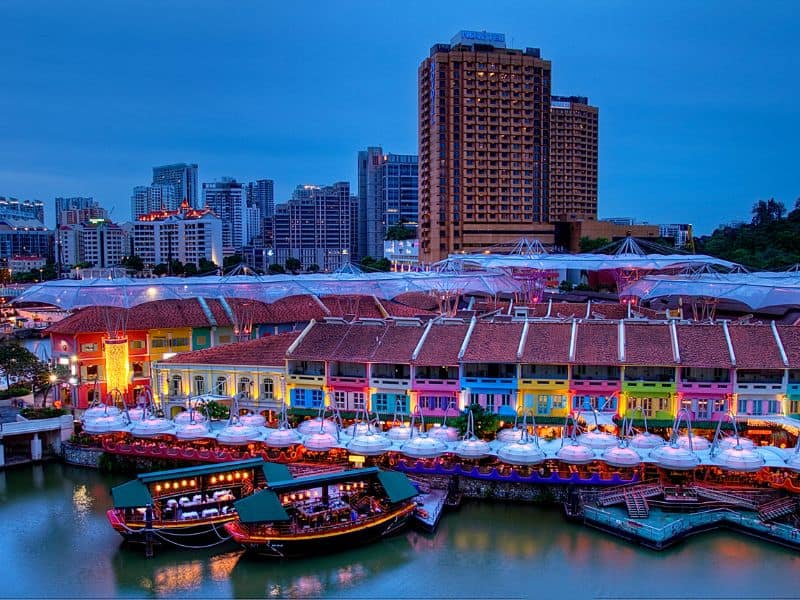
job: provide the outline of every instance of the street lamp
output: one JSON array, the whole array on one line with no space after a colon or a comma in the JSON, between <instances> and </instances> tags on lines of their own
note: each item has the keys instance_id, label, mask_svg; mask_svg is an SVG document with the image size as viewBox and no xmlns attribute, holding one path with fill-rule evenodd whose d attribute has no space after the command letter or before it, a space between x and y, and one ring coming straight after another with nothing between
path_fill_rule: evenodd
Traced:
<instances>
[{"instance_id":1,"label":"street lamp","mask_svg":"<svg viewBox=\"0 0 800 600\"><path fill-rule=\"evenodd\" d=\"M49 376L49 380L51 388L54 392L53 406L55 406L56 400L57 386L55 385L58 379L55 373L51 373ZM46 407L46 394L43 397L43 407Z\"/></svg>"}]
</instances>

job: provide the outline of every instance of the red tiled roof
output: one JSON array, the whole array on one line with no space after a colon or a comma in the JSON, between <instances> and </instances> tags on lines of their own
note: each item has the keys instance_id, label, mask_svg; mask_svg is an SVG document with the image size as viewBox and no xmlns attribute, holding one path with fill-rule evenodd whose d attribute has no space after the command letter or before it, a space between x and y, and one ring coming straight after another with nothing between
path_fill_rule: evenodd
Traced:
<instances>
[{"instance_id":1,"label":"red tiled roof","mask_svg":"<svg viewBox=\"0 0 800 600\"><path fill-rule=\"evenodd\" d=\"M444 366L457 365L459 352L469 325L465 323L451 324L434 323L431 328L423 344L419 354L413 364L425 366Z\"/></svg>"},{"instance_id":2,"label":"red tiled roof","mask_svg":"<svg viewBox=\"0 0 800 600\"><path fill-rule=\"evenodd\" d=\"M314 319L319 320L331 314L329 310L315 297L311 295L298 295L279 299L268 305L271 320L263 322L272 324L303 322L309 322Z\"/></svg>"},{"instance_id":3,"label":"red tiled roof","mask_svg":"<svg viewBox=\"0 0 800 600\"><path fill-rule=\"evenodd\" d=\"M320 301L324 304L332 316L338 316L348 318L382 318L385 316L381 311L378 303L373 296L365 295L335 295L320 297Z\"/></svg>"},{"instance_id":4,"label":"red tiled roof","mask_svg":"<svg viewBox=\"0 0 800 600\"><path fill-rule=\"evenodd\" d=\"M382 300L381 302L384 308L389 315L395 317L433 317L438 315L438 311L427 310L410 306L389 300Z\"/></svg>"},{"instance_id":5,"label":"red tiled roof","mask_svg":"<svg viewBox=\"0 0 800 600\"><path fill-rule=\"evenodd\" d=\"M574 363L590 365L620 365L618 347L618 323L582 321L577 324L576 349Z\"/></svg>"},{"instance_id":6,"label":"red tiled roof","mask_svg":"<svg viewBox=\"0 0 800 600\"><path fill-rule=\"evenodd\" d=\"M419 326L407 325L393 325L388 327L380 341L380 343L371 358L371 362L402 363L410 363L412 354L418 343L425 329L424 325Z\"/></svg>"},{"instance_id":7,"label":"red tiled roof","mask_svg":"<svg viewBox=\"0 0 800 600\"><path fill-rule=\"evenodd\" d=\"M728 326L736 360L736 368L767 369L785 369L771 326L759 324L731 324Z\"/></svg>"},{"instance_id":8,"label":"red tiled roof","mask_svg":"<svg viewBox=\"0 0 800 600\"><path fill-rule=\"evenodd\" d=\"M723 328L720 324L677 324L676 327L681 366L703 368L732 368L730 354Z\"/></svg>"},{"instance_id":9,"label":"red tiled roof","mask_svg":"<svg viewBox=\"0 0 800 600\"><path fill-rule=\"evenodd\" d=\"M672 339L669 324L664 322L651 324L641 323L633 323L627 322L625 326L625 364L632 365L663 366L677 365L672 344Z\"/></svg>"},{"instance_id":10,"label":"red tiled roof","mask_svg":"<svg viewBox=\"0 0 800 600\"><path fill-rule=\"evenodd\" d=\"M789 367L795 369L800 368L800 326L779 326L777 327L781 340L789 362Z\"/></svg>"},{"instance_id":11,"label":"red tiled roof","mask_svg":"<svg viewBox=\"0 0 800 600\"><path fill-rule=\"evenodd\" d=\"M199 364L222 365L259 366L280 366L284 364L286 351L299 335L299 332L291 332L267 336L254 340L214 347L196 351L182 353L160 362L164 364Z\"/></svg>"},{"instance_id":12,"label":"red tiled roof","mask_svg":"<svg viewBox=\"0 0 800 600\"><path fill-rule=\"evenodd\" d=\"M90 306L77 311L52 325L45 330L46 335L54 334L73 335L80 333L100 333L108 331L109 327L113 327L118 323L123 323L126 310L121 308Z\"/></svg>"},{"instance_id":13,"label":"red tiled roof","mask_svg":"<svg viewBox=\"0 0 800 600\"><path fill-rule=\"evenodd\" d=\"M422 292L406 292L392 298L393 301L407 306L423 310L437 312L439 311L439 300L434 296L428 293Z\"/></svg>"},{"instance_id":14,"label":"red tiled roof","mask_svg":"<svg viewBox=\"0 0 800 600\"><path fill-rule=\"evenodd\" d=\"M349 324L326 323L315 323L294 350L289 358L297 360L326 360L335 355L336 350L340 345L350 326Z\"/></svg>"},{"instance_id":15,"label":"red tiled roof","mask_svg":"<svg viewBox=\"0 0 800 600\"><path fill-rule=\"evenodd\" d=\"M528 325L528 332L520 361L525 363L546 364L567 364L569 360L569 350L572 326L571 322L530 321Z\"/></svg>"},{"instance_id":16,"label":"red tiled roof","mask_svg":"<svg viewBox=\"0 0 800 600\"><path fill-rule=\"evenodd\" d=\"M497 323L481 321L477 321L471 335L462 362L516 362L516 356L522 334L523 326L522 322L513 322Z\"/></svg>"}]
</instances>

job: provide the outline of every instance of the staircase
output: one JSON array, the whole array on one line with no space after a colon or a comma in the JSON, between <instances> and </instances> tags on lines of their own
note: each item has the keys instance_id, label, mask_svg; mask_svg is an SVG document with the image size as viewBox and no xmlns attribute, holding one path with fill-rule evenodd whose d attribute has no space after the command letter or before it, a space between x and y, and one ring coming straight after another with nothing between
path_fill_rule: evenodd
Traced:
<instances>
[{"instance_id":1,"label":"staircase","mask_svg":"<svg viewBox=\"0 0 800 600\"><path fill-rule=\"evenodd\" d=\"M645 497L636 490L633 490L625 494L624 499L629 517L636 519L646 519L649 515L649 506Z\"/></svg>"},{"instance_id":2,"label":"staircase","mask_svg":"<svg viewBox=\"0 0 800 600\"><path fill-rule=\"evenodd\" d=\"M697 496L713 500L752 510L757 510L757 503L750 499L734 493L721 491L721 490L699 485L694 485L690 488Z\"/></svg>"},{"instance_id":3,"label":"staircase","mask_svg":"<svg viewBox=\"0 0 800 600\"><path fill-rule=\"evenodd\" d=\"M642 484L634 486L622 486L613 488L598 495L597 500L598 505L603 506L608 506L625 502L628 494L634 492L643 498L646 498L660 495L664 492L661 484L655 483L653 484Z\"/></svg>"},{"instance_id":4,"label":"staircase","mask_svg":"<svg viewBox=\"0 0 800 600\"><path fill-rule=\"evenodd\" d=\"M771 521L795 512L797 508L797 503L795 499L791 497L784 497L765 503L758 507L759 516L763 522Z\"/></svg>"}]
</instances>

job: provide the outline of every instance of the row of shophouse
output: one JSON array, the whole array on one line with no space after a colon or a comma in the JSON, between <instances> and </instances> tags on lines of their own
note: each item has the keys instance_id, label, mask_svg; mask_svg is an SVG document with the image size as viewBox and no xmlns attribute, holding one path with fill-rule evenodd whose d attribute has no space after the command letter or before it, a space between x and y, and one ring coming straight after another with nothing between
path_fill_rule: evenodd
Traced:
<instances>
[{"instance_id":1,"label":"row of shophouse","mask_svg":"<svg viewBox=\"0 0 800 600\"><path fill-rule=\"evenodd\" d=\"M312 321L334 316L353 318L364 316L377 318L421 314L427 312L393 302L379 300L371 296L319 298L311 295L286 297L271 303L235 298L201 298L153 301L127 308L93 306L78 311L48 328L53 360L71 369L76 385L61 389L63 402L71 401L79 409L88 407L94 400L105 399L110 391L108 384L111 369L123 372L125 398L131 403L143 390L151 388L155 364L178 354L206 349L214 349L245 340L301 330ZM122 354L125 364L114 364L121 355L111 357L108 350L124 339L125 350ZM217 392L227 392L218 386Z\"/></svg>"},{"instance_id":2,"label":"row of shophouse","mask_svg":"<svg viewBox=\"0 0 800 600\"><path fill-rule=\"evenodd\" d=\"M242 343L182 354L152 363L152 384L156 396L168 411L182 410L189 398L209 394L224 396L240 395L242 404L259 411L275 410L284 402L294 409L316 410L326 403L348 413L363 409L382 415L420 413L428 417L442 417L475 402L503 416L530 410L540 422L561 422L567 413L577 411L610 415L646 416L651 419L671 420L682 407L697 421L716 421L731 412L740 416L771 417L800 414L800 328L773 324L697 323L658 320L494 318L408 318L347 320L332 318L310 322L305 328Z\"/></svg>"}]
</instances>

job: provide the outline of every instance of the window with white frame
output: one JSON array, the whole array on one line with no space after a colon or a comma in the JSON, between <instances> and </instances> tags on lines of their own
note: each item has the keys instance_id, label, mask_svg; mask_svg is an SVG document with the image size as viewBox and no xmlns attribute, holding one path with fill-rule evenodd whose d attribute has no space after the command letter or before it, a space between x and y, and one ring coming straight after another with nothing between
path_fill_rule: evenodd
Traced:
<instances>
[{"instance_id":1,"label":"window with white frame","mask_svg":"<svg viewBox=\"0 0 800 600\"><path fill-rule=\"evenodd\" d=\"M274 381L270 378L263 378L261 386L262 399L267 400L274 400Z\"/></svg>"},{"instance_id":2,"label":"window with white frame","mask_svg":"<svg viewBox=\"0 0 800 600\"><path fill-rule=\"evenodd\" d=\"M252 393L252 380L248 377L240 377L238 384L238 392L246 394L249 397Z\"/></svg>"},{"instance_id":3,"label":"window with white frame","mask_svg":"<svg viewBox=\"0 0 800 600\"><path fill-rule=\"evenodd\" d=\"M219 376L216 380L214 391L214 394L225 396L227 395L227 378L224 376Z\"/></svg>"},{"instance_id":4,"label":"window with white frame","mask_svg":"<svg viewBox=\"0 0 800 600\"><path fill-rule=\"evenodd\" d=\"M347 395L345 392L337 391L334 394L334 403L337 409L347 409Z\"/></svg>"},{"instance_id":5,"label":"window with white frame","mask_svg":"<svg viewBox=\"0 0 800 600\"><path fill-rule=\"evenodd\" d=\"M361 410L366 408L366 398L365 393L361 392L352 392L353 408L355 410Z\"/></svg>"},{"instance_id":6,"label":"window with white frame","mask_svg":"<svg viewBox=\"0 0 800 600\"><path fill-rule=\"evenodd\" d=\"M194 377L194 394L199 396L205 394L206 392L205 378L199 374Z\"/></svg>"},{"instance_id":7,"label":"window with white frame","mask_svg":"<svg viewBox=\"0 0 800 600\"><path fill-rule=\"evenodd\" d=\"M172 375L170 382L170 394L173 396L177 396L182 394L182 377L179 375Z\"/></svg>"}]
</instances>

